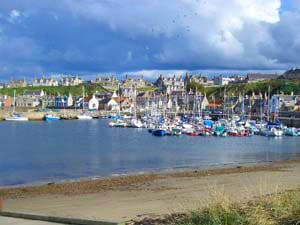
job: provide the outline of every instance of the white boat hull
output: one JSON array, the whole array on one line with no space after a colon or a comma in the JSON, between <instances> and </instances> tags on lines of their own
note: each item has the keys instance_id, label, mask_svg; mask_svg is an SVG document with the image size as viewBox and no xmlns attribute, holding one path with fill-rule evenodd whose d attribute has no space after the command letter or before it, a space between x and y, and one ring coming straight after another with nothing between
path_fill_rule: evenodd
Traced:
<instances>
[{"instance_id":1,"label":"white boat hull","mask_svg":"<svg viewBox=\"0 0 300 225\"><path fill-rule=\"evenodd\" d=\"M28 121L28 118L24 117L17 118L11 117L9 117L4 120L9 121Z\"/></svg>"},{"instance_id":2,"label":"white boat hull","mask_svg":"<svg viewBox=\"0 0 300 225\"><path fill-rule=\"evenodd\" d=\"M89 120L93 119L92 116L82 115L80 115L76 117L80 120Z\"/></svg>"}]
</instances>

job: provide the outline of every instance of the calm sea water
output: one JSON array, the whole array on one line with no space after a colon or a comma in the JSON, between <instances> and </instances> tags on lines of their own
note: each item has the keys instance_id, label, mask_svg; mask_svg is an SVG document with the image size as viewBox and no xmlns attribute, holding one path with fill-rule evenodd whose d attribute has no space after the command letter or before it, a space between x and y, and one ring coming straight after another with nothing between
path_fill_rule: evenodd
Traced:
<instances>
[{"instance_id":1,"label":"calm sea water","mask_svg":"<svg viewBox=\"0 0 300 225\"><path fill-rule=\"evenodd\" d=\"M230 137L224 138L218 137L191 137L183 135L178 137L154 137L145 130L139 129L108 128L108 120L93 120L89 121L18 122L0 122L0 186L29 184L39 182L57 181L68 179L77 179L85 177L95 177L112 176L119 174L135 173L178 168L205 168L218 165L259 162L278 160L299 159L300 151L300 137L269 138L257 136L244 138Z\"/></svg>"}]
</instances>

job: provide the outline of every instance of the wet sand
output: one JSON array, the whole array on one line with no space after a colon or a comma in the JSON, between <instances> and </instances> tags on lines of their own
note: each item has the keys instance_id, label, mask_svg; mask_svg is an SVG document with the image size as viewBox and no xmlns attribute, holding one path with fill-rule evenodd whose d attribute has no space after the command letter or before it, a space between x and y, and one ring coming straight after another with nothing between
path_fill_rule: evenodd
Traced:
<instances>
[{"instance_id":1,"label":"wet sand","mask_svg":"<svg viewBox=\"0 0 300 225\"><path fill-rule=\"evenodd\" d=\"M89 180L57 184L51 184L39 186L19 188L4 188L0 189L0 196L3 196L5 200L4 205L6 211L25 212L47 215L65 217L123 222L133 219L172 213L183 212L205 206L218 194L226 195L236 201L248 201L260 195L270 194L286 190L291 190L300 187L300 161L283 161L263 164L244 165L217 169L168 172L93 180Z\"/></svg>"}]
</instances>

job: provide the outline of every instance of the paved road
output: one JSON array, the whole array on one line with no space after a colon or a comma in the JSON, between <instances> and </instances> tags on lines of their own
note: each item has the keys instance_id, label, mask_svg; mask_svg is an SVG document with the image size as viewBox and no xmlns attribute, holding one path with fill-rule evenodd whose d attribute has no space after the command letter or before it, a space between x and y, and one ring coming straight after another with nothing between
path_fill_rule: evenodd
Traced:
<instances>
[{"instance_id":1,"label":"paved road","mask_svg":"<svg viewBox=\"0 0 300 225\"><path fill-rule=\"evenodd\" d=\"M58 223L54 223L38 221L30 220L18 219L7 217L1 217L0 215L0 224L3 225L59 225Z\"/></svg>"}]
</instances>

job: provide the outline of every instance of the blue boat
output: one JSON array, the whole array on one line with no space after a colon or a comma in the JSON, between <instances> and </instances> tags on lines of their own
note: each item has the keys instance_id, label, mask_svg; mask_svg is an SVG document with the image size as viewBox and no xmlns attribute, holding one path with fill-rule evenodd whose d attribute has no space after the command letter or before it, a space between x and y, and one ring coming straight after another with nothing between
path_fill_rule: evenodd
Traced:
<instances>
[{"instance_id":1,"label":"blue boat","mask_svg":"<svg viewBox=\"0 0 300 225\"><path fill-rule=\"evenodd\" d=\"M166 136L167 133L166 130L160 129L156 129L158 130L153 130L152 133L152 135L157 136Z\"/></svg>"},{"instance_id":2,"label":"blue boat","mask_svg":"<svg viewBox=\"0 0 300 225\"><path fill-rule=\"evenodd\" d=\"M210 120L204 120L203 124L207 127L212 127L214 123L214 121Z\"/></svg>"},{"instance_id":3,"label":"blue boat","mask_svg":"<svg viewBox=\"0 0 300 225\"><path fill-rule=\"evenodd\" d=\"M53 121L60 120L60 117L49 114L45 115L45 120L48 121Z\"/></svg>"}]
</instances>

